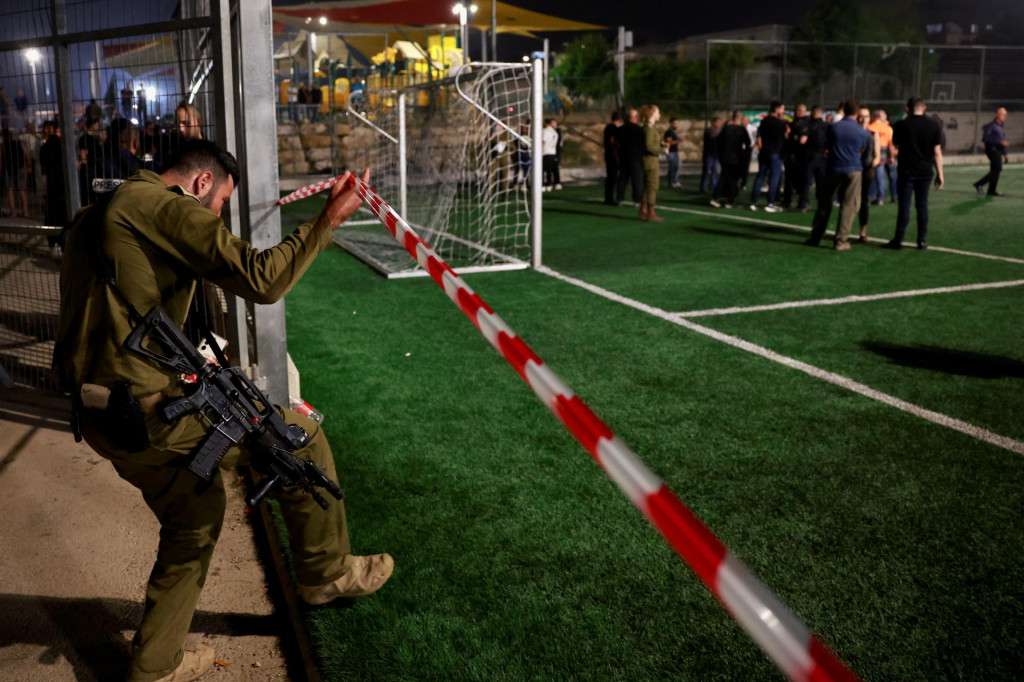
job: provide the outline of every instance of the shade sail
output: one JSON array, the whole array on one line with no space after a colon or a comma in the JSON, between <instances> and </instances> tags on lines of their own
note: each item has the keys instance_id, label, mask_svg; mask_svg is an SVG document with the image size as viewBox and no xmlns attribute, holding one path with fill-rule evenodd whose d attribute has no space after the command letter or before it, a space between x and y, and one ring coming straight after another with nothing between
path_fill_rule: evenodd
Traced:
<instances>
[{"instance_id":1,"label":"shade sail","mask_svg":"<svg viewBox=\"0 0 1024 682\"><path fill-rule=\"evenodd\" d=\"M396 26L404 27L459 28L458 20L449 2L425 2L421 0L355 0L346 2L320 2L291 6L275 6L274 21L298 28L320 28L326 31L342 33L392 29ZM496 2L498 32L527 33L532 32L601 30L603 26L570 20L519 8L503 2ZM469 20L469 25L477 29L489 29L491 19L492 0L481 0L475 3L479 9Z\"/></svg>"}]
</instances>

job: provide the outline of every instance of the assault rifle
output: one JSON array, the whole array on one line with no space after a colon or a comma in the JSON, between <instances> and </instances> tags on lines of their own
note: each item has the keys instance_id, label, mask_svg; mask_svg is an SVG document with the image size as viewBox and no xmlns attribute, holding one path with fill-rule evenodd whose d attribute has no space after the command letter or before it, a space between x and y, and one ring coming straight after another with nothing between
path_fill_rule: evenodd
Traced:
<instances>
[{"instance_id":1,"label":"assault rifle","mask_svg":"<svg viewBox=\"0 0 1024 682\"><path fill-rule=\"evenodd\" d=\"M254 508L275 485L300 485L325 510L329 502L314 489L321 486L337 500L343 499L342 489L324 474L324 470L293 453L309 443L309 435L300 426L287 424L268 399L239 368L214 366L205 359L158 305L151 310L139 321L124 343L126 349L163 367L196 378L183 397L166 402L158 407L160 417L169 424L187 414L198 412L213 426L194 452L187 469L207 483L211 481L220 461L230 447L241 442L251 454L251 465L269 477L246 502ZM152 338L155 343L143 343Z\"/></svg>"}]
</instances>

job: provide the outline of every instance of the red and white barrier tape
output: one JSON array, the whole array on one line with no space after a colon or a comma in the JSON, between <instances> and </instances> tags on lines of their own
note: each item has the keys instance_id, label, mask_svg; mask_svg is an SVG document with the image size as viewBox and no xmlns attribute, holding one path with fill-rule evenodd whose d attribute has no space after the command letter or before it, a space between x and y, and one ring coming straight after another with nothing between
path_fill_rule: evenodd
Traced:
<instances>
[{"instance_id":1,"label":"red and white barrier tape","mask_svg":"<svg viewBox=\"0 0 1024 682\"><path fill-rule=\"evenodd\" d=\"M339 175L316 182L296 190L277 201L277 205L284 205L313 195L332 187L343 176Z\"/></svg>"},{"instance_id":2,"label":"red and white barrier tape","mask_svg":"<svg viewBox=\"0 0 1024 682\"><path fill-rule=\"evenodd\" d=\"M391 234L404 247L554 413L611 478L636 505L733 616L790 679L799 682L854 681L859 679L809 631L810 630L749 571L675 494L578 398L471 288L368 185L354 176L350 178L358 194Z\"/></svg>"}]
</instances>

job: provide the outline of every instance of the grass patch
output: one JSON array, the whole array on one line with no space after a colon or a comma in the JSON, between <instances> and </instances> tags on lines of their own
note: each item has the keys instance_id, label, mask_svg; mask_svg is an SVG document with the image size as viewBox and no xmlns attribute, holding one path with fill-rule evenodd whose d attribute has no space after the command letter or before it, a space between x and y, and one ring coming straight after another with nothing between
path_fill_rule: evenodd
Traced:
<instances>
[{"instance_id":1,"label":"grass patch","mask_svg":"<svg viewBox=\"0 0 1024 682\"><path fill-rule=\"evenodd\" d=\"M396 575L382 591L349 607L310 610L309 625L328 679L782 679L778 672L560 425L430 280L386 282L336 248L321 256L288 298L289 347L302 373L304 397L328 415L324 427L335 452L357 553L389 551L396 557ZM1017 679L1024 666L1024 536L1020 531L1024 478L1021 457L554 280L529 271L467 277L470 284L531 346L818 635L865 679ZM601 192L593 186L545 196L545 262L553 268L671 311L774 302L1021 278L1022 266L934 252L889 253L869 246L842 254L800 247L804 233L677 213L659 226L631 220L632 212L587 201ZM1022 438L1018 289L1010 289L711 318L698 321L1000 433ZM951 192L933 196L934 244L1012 255L1013 200L995 204L987 236L974 245ZM663 193L666 205L699 208L696 195ZM808 214L748 215L809 225ZM1004 191L1024 196L1021 176L1007 173Z\"/></svg>"}]
</instances>

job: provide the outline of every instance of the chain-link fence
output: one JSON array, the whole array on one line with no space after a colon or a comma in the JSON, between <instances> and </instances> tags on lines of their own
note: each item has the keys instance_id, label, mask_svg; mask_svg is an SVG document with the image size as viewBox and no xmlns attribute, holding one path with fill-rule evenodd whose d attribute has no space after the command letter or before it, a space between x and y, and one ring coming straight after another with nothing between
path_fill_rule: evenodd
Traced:
<instances>
[{"instance_id":1,"label":"chain-link fence","mask_svg":"<svg viewBox=\"0 0 1024 682\"><path fill-rule=\"evenodd\" d=\"M997 107L1006 107L1011 114L1006 133L1012 145L1024 145L1024 116L1012 116L1016 112L1024 114L1024 47L852 44L712 40L708 42L705 90L709 116L736 109L762 111L775 99L784 102L790 110L796 103L819 104L832 111L845 99L853 99L870 108L886 110L891 121L902 117L909 97L920 96L927 101L929 114L937 115L945 128L947 153L979 153L981 130Z\"/></svg>"}]
</instances>

